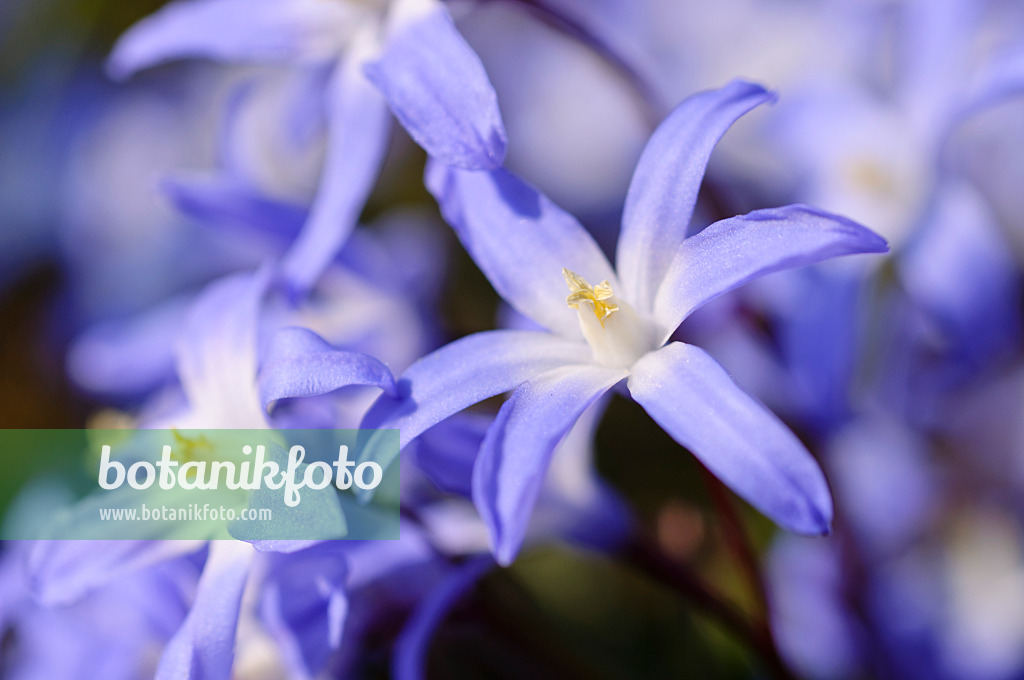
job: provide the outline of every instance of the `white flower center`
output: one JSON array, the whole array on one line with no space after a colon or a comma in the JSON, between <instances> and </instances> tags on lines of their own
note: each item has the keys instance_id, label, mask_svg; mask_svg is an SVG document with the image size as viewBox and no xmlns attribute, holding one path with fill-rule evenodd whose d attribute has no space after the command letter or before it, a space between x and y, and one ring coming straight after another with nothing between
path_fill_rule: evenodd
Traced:
<instances>
[{"instance_id":1,"label":"white flower center","mask_svg":"<svg viewBox=\"0 0 1024 680\"><path fill-rule=\"evenodd\" d=\"M605 281L592 287L585 278L563 267L562 273L570 291L566 301L569 307L577 311L581 330L593 353L595 363L611 367L629 367L639 358L655 348L655 335L650 324L645 322L629 304L617 298L609 282Z\"/></svg>"}]
</instances>

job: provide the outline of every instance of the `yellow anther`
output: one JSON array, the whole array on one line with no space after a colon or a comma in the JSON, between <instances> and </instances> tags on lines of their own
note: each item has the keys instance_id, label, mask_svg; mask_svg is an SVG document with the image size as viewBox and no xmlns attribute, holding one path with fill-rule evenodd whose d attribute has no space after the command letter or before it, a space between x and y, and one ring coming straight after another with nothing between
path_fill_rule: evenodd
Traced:
<instances>
[{"instance_id":1,"label":"yellow anther","mask_svg":"<svg viewBox=\"0 0 1024 680\"><path fill-rule=\"evenodd\" d=\"M563 267L562 274L570 290L570 294L566 300L569 307L578 310L580 303L590 303L595 315L603 327L605 319L613 313L619 310L619 306L613 303L606 302L615 295L607 279L593 288L585 278Z\"/></svg>"},{"instance_id":2,"label":"yellow anther","mask_svg":"<svg viewBox=\"0 0 1024 680\"><path fill-rule=\"evenodd\" d=\"M210 451L213 449L212 445L206 437L202 435L195 439L191 439L181 434L178 429L172 427L171 431L177 443L182 449L180 460L183 462L190 462L198 460L203 456L197 455L197 451ZM179 458L178 452L173 452L171 457Z\"/></svg>"}]
</instances>

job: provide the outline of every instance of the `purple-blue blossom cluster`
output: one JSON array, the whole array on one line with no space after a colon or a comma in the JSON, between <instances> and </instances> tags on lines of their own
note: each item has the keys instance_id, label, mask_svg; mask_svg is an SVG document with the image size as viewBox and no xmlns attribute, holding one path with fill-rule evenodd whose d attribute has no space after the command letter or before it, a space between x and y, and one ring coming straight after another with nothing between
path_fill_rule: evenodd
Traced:
<instances>
[{"instance_id":1,"label":"purple-blue blossom cluster","mask_svg":"<svg viewBox=\"0 0 1024 680\"><path fill-rule=\"evenodd\" d=\"M36 257L57 261L66 289L60 304L68 379L107 422L150 428L398 428L402 455L369 449L370 461L401 468L401 488L376 491L403 514L398 541L14 541L0 557L0 673L5 677L188 680L447 677L430 655L446 621L484 580L542 546L565 545L631 569L691 600L748 650L750 677L1004 679L1024 677L1024 345L1022 318L1024 10L1011 0L722 0L712 4L677 0L172 0L121 35L105 62L106 79L86 72L57 94L43 86L0 104L0 122L16 134L0 148L1 286ZM598 468L607 411L625 407L652 435L610 452L643 478L649 442L695 458L711 509L682 490L650 512ZM651 669L607 677L673 677L655 658ZM721 570L734 570L758 602L748 603Z\"/></svg>"}]
</instances>

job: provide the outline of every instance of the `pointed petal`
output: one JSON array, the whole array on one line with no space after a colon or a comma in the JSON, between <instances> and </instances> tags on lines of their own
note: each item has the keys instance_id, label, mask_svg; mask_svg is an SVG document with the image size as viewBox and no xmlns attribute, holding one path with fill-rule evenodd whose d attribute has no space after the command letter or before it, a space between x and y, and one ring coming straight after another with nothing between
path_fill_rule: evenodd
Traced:
<instances>
[{"instance_id":1,"label":"pointed petal","mask_svg":"<svg viewBox=\"0 0 1024 680\"><path fill-rule=\"evenodd\" d=\"M372 407L363 422L362 428L399 429L403 447L433 425L480 401L513 389L526 380L556 367L588 360L590 350L585 344L561 339L544 332L524 331L489 331L468 336L451 343L414 363L398 380L399 399L394 399L384 395Z\"/></svg>"},{"instance_id":2,"label":"pointed petal","mask_svg":"<svg viewBox=\"0 0 1024 680\"><path fill-rule=\"evenodd\" d=\"M772 272L801 267L839 256L862 253L883 253L889 250L881 236L852 221L808 206L796 204L780 208L755 211L748 214L719 221L684 241L677 251L658 291L654 305L655 316L662 325L667 338L687 315L713 298Z\"/></svg>"},{"instance_id":3,"label":"pointed petal","mask_svg":"<svg viewBox=\"0 0 1024 680\"><path fill-rule=\"evenodd\" d=\"M774 94L755 84L737 80L720 89L698 93L685 100L665 119L651 137L637 165L625 202L622 230L617 251L617 267L633 303L641 309L650 309L656 291L670 264L672 256L686 237L704 172L712 151L720 138L738 118L760 104L774 100Z\"/></svg>"},{"instance_id":4,"label":"pointed petal","mask_svg":"<svg viewBox=\"0 0 1024 680\"><path fill-rule=\"evenodd\" d=\"M195 58L229 61L274 61L301 58L326 57L340 45L338 29L352 20L340 3L272 0L177 0L142 20L126 32L117 43L107 63L107 72L115 79L128 78L137 71L176 59Z\"/></svg>"},{"instance_id":5,"label":"pointed petal","mask_svg":"<svg viewBox=\"0 0 1024 680\"><path fill-rule=\"evenodd\" d=\"M233 661L236 632L242 597L255 551L248 543L237 541L211 541L208 557L198 584L196 595L185 621L164 649L154 680L230 680Z\"/></svg>"},{"instance_id":6,"label":"pointed petal","mask_svg":"<svg viewBox=\"0 0 1024 680\"><path fill-rule=\"evenodd\" d=\"M595 285L606 279L617 289L617 279L611 266L596 243L579 223L545 196L503 169L487 172L475 172L452 169L435 162L428 166L426 185L439 203L443 216L454 229L467 250L501 296L516 309L546 328L572 338L580 337L577 315L566 304L568 290L562 276L562 269L567 268L579 274Z\"/></svg>"},{"instance_id":7,"label":"pointed petal","mask_svg":"<svg viewBox=\"0 0 1024 680\"><path fill-rule=\"evenodd\" d=\"M328 91L328 107L329 135L327 154L318 191L305 226L282 261L283 278L300 294L308 292L341 249L357 223L366 201L377 179L386 151L391 126L385 100L361 72L361 60L368 47L357 44L337 67Z\"/></svg>"},{"instance_id":8,"label":"pointed petal","mask_svg":"<svg viewBox=\"0 0 1024 680\"><path fill-rule=\"evenodd\" d=\"M385 96L394 114L413 138L431 156L448 165L473 170L491 169L501 166L505 156L506 136L495 92L478 57L457 30L446 8L439 3L431 3L428 10L403 23L390 38L382 58L366 67L367 74Z\"/></svg>"},{"instance_id":9,"label":"pointed petal","mask_svg":"<svg viewBox=\"0 0 1024 680\"><path fill-rule=\"evenodd\" d=\"M781 526L800 533L823 534L828 532L832 516L832 502L826 479L817 463L792 432L759 402L740 389L713 358L697 347L677 342L642 357L634 367L628 385L631 395L666 432L688 449L714 474L739 495Z\"/></svg>"},{"instance_id":10,"label":"pointed petal","mask_svg":"<svg viewBox=\"0 0 1024 680\"><path fill-rule=\"evenodd\" d=\"M520 548L553 452L586 408L628 374L624 369L613 369L591 365L560 367L522 384L503 406L484 440L474 468L473 485L473 500L490 533L493 551L499 564L508 565L513 561Z\"/></svg>"},{"instance_id":11,"label":"pointed petal","mask_svg":"<svg viewBox=\"0 0 1024 680\"><path fill-rule=\"evenodd\" d=\"M390 394L395 394L395 381L389 369L377 359L362 353L336 349L314 332L304 328L292 327L282 329L275 334L266 352L258 381L262 404L267 408L276 400L283 398L317 396L351 385L375 386Z\"/></svg>"},{"instance_id":12,"label":"pointed petal","mask_svg":"<svg viewBox=\"0 0 1024 680\"><path fill-rule=\"evenodd\" d=\"M495 564L489 556L477 556L460 565L447 575L437 587L431 590L416 608L405 625L395 644L393 655L393 677L397 680L422 680L426 678L427 660L431 638L448 613L476 584Z\"/></svg>"}]
</instances>

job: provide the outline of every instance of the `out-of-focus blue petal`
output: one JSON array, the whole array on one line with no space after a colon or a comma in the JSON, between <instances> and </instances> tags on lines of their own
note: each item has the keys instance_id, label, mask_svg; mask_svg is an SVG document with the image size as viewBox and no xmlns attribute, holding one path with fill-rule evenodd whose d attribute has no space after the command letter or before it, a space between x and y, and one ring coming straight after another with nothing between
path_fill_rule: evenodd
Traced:
<instances>
[{"instance_id":1,"label":"out-of-focus blue petal","mask_svg":"<svg viewBox=\"0 0 1024 680\"><path fill-rule=\"evenodd\" d=\"M791 272L793 286L786 300L781 303L776 324L777 345L785 366L786 377L792 385L790 411L818 434L832 433L849 417L854 378L862 342L863 309L866 277L860 268L822 266ZM771 389L778 391L777 384Z\"/></svg>"},{"instance_id":2,"label":"out-of-focus blue petal","mask_svg":"<svg viewBox=\"0 0 1024 680\"><path fill-rule=\"evenodd\" d=\"M568 341L543 332L523 331L489 331L468 336L447 345L414 363L399 379L397 400L383 394L370 410L361 427L369 429L400 429L402 447L437 423L480 401L513 389L525 381L559 366L587 362L590 356L590 349L581 342Z\"/></svg>"},{"instance_id":3,"label":"out-of-focus blue petal","mask_svg":"<svg viewBox=\"0 0 1024 680\"><path fill-rule=\"evenodd\" d=\"M309 214L307 207L269 197L242 182L230 179L182 176L178 175L164 178L160 184L161 190L180 212L205 224L238 229L257 230L289 242L299 233Z\"/></svg>"},{"instance_id":4,"label":"out-of-focus blue petal","mask_svg":"<svg viewBox=\"0 0 1024 680\"><path fill-rule=\"evenodd\" d=\"M714 223L699 233L685 240L677 250L654 302L655 315L668 336L690 312L719 295L772 272L804 266L842 255L887 252L886 242L873 232L850 220L805 205L791 205L779 208L760 210Z\"/></svg>"},{"instance_id":5,"label":"out-of-focus blue petal","mask_svg":"<svg viewBox=\"0 0 1024 680\"><path fill-rule=\"evenodd\" d=\"M545 327L571 338L580 338L578 319L565 303L568 291L561 272L565 267L595 284L607 279L615 290L617 278L614 271L599 247L580 224L541 193L503 169L486 172L459 171L434 162L427 167L426 185L438 202L443 216L454 229L467 250L501 296L517 310Z\"/></svg>"},{"instance_id":6,"label":"out-of-focus blue petal","mask_svg":"<svg viewBox=\"0 0 1024 680\"><path fill-rule=\"evenodd\" d=\"M505 158L506 137L495 92L479 58L458 32L446 8L438 2L430 10L399 27L391 37L381 59L366 66L367 75L383 93L395 115L412 137L433 157L449 165L472 170L492 169L500 166Z\"/></svg>"},{"instance_id":7,"label":"out-of-focus blue petal","mask_svg":"<svg viewBox=\"0 0 1024 680\"><path fill-rule=\"evenodd\" d=\"M945 132L965 118L988 107L996 105L1007 99L1021 95L1024 91L1024 46L1019 45L999 52L974 75L967 89L958 99L955 106L949 113Z\"/></svg>"},{"instance_id":8,"label":"out-of-focus blue petal","mask_svg":"<svg viewBox=\"0 0 1024 680\"><path fill-rule=\"evenodd\" d=\"M229 61L269 61L329 55L332 40L328 34L331 28L343 20L344 10L334 6L342 3L277 0L178 0L139 22L120 38L108 60L107 71L114 79L123 79L142 69L180 58L201 58Z\"/></svg>"},{"instance_id":9,"label":"out-of-focus blue petal","mask_svg":"<svg viewBox=\"0 0 1024 680\"><path fill-rule=\"evenodd\" d=\"M969 42L976 32L983 4L971 0L911 0L902 4L897 11L900 19L898 47L901 51L897 62L904 72L900 74L898 95L903 97L922 123L947 111L954 88L963 81L969 62Z\"/></svg>"},{"instance_id":10,"label":"out-of-focus blue petal","mask_svg":"<svg viewBox=\"0 0 1024 680\"><path fill-rule=\"evenodd\" d=\"M774 95L758 85L742 81L734 81L720 89L699 93L686 99L664 120L649 140L636 168L625 202L622 227L617 252L617 267L633 303L642 309L650 309L658 287L671 263L673 255L686 237L704 172L712 151L720 138L738 118L758 105L773 100Z\"/></svg>"},{"instance_id":11,"label":"out-of-focus blue petal","mask_svg":"<svg viewBox=\"0 0 1024 680\"><path fill-rule=\"evenodd\" d=\"M174 339L181 327L188 307L188 300L176 298L138 316L126 320L100 323L88 329L74 341L68 353L67 370L70 378L79 387L90 392L115 397L132 397L142 395L156 388L174 375Z\"/></svg>"},{"instance_id":12,"label":"out-of-focus blue petal","mask_svg":"<svg viewBox=\"0 0 1024 680\"><path fill-rule=\"evenodd\" d=\"M587 407L628 374L624 369L613 369L591 365L576 365L557 368L521 385L503 406L484 440L474 468L473 481L473 500L490 533L492 550L498 562L506 566L513 561L522 543L553 452Z\"/></svg>"},{"instance_id":13,"label":"out-of-focus blue petal","mask_svg":"<svg viewBox=\"0 0 1024 680\"><path fill-rule=\"evenodd\" d=\"M445 617L464 595L471 590L481 577L494 567L494 560L489 556L478 556L469 560L452 571L422 600L406 623L395 644L393 655L393 677L397 680L421 680L426 677L427 663L430 641L434 633Z\"/></svg>"},{"instance_id":14,"label":"out-of-focus blue petal","mask_svg":"<svg viewBox=\"0 0 1024 680\"><path fill-rule=\"evenodd\" d=\"M32 547L28 560L28 573L36 600L47 606L67 604L128 574L178 556L199 550L204 541L140 541L126 540L82 541L39 541Z\"/></svg>"},{"instance_id":15,"label":"out-of-focus blue petal","mask_svg":"<svg viewBox=\"0 0 1024 680\"><path fill-rule=\"evenodd\" d=\"M832 502L827 483L819 465L791 431L759 402L741 390L713 359L697 347L681 343L672 343L638 360L628 383L630 394L668 434L688 449L714 474L753 506L785 528L801 533L822 534L829 532L832 515Z\"/></svg>"},{"instance_id":16,"label":"out-of-focus blue petal","mask_svg":"<svg viewBox=\"0 0 1024 680\"><path fill-rule=\"evenodd\" d=\"M223 540L210 542L209 554L197 587L196 595L185 621L163 651L154 680L230 680L241 601L255 552L249 543Z\"/></svg>"},{"instance_id":17,"label":"out-of-focus blue petal","mask_svg":"<svg viewBox=\"0 0 1024 680\"><path fill-rule=\"evenodd\" d=\"M361 49L355 48L338 64L328 90L328 148L320 184L306 224L282 262L283 277L300 293L305 293L313 287L322 273L335 257L356 225L368 197L375 183L386 152L391 126L386 104L382 96L365 77L360 67Z\"/></svg>"},{"instance_id":18,"label":"out-of-focus blue petal","mask_svg":"<svg viewBox=\"0 0 1024 680\"><path fill-rule=\"evenodd\" d=\"M989 208L977 191L965 183L945 182L937 192L937 199L917 238L909 246L899 268L903 285L915 303L922 306L932 318L938 321L951 343L951 352L958 360L973 364L989 361L1019 341L1021 330L1019 314L1021 299L1021 280L1010 248Z\"/></svg>"},{"instance_id":19,"label":"out-of-focus blue petal","mask_svg":"<svg viewBox=\"0 0 1024 680\"><path fill-rule=\"evenodd\" d=\"M938 476L929 463L929 452L922 436L885 414L859 418L838 434L830 444L824 461L835 490L838 506L843 509L849 528L857 536L859 549L864 559L876 560L899 555L921 537L938 506L939 494Z\"/></svg>"},{"instance_id":20,"label":"out-of-focus blue petal","mask_svg":"<svg viewBox=\"0 0 1024 680\"><path fill-rule=\"evenodd\" d=\"M439 423L422 434L417 441L413 454L416 467L442 491L469 498L471 494L473 466L486 432L495 419L491 415L465 412Z\"/></svg>"},{"instance_id":21,"label":"out-of-focus blue petal","mask_svg":"<svg viewBox=\"0 0 1024 680\"><path fill-rule=\"evenodd\" d=\"M347 571L343 543L331 541L293 555L275 558L263 584L260 608L262 619L279 645L286 662L297 677L308 678L318 677L332 653L340 645L348 606L348 598L345 590Z\"/></svg>"},{"instance_id":22,"label":"out-of-focus blue petal","mask_svg":"<svg viewBox=\"0 0 1024 680\"><path fill-rule=\"evenodd\" d=\"M533 3L540 9L541 16L548 16L560 30L580 40L603 56L627 75L631 86L637 88L656 110L668 110L674 102L665 102L662 93L679 85L672 80L672 74L659 63L651 47L655 17L650 3L639 3L626 0L539 0Z\"/></svg>"},{"instance_id":23,"label":"out-of-focus blue petal","mask_svg":"<svg viewBox=\"0 0 1024 680\"><path fill-rule=\"evenodd\" d=\"M136 72L179 58L206 58L230 61L245 60L270 61L308 56L311 47L326 40L324 35L338 19L339 10L333 7L335 3L276 0L178 0L142 20L121 37L105 67L114 79L128 78Z\"/></svg>"},{"instance_id":24,"label":"out-of-focus blue petal","mask_svg":"<svg viewBox=\"0 0 1024 680\"><path fill-rule=\"evenodd\" d=\"M783 534L771 547L765 568L771 606L771 622L783 657L803 677L831 680L854 677L861 661L856 620L843 601L843 571L840 552L835 542Z\"/></svg>"},{"instance_id":25,"label":"out-of-focus blue petal","mask_svg":"<svg viewBox=\"0 0 1024 680\"><path fill-rule=\"evenodd\" d=\"M267 409L272 402L283 398L317 396L351 385L375 386L394 396L396 388L394 379L389 369L378 360L365 354L337 349L315 333L305 328L289 327L275 333L265 353L258 380L261 404Z\"/></svg>"},{"instance_id":26,"label":"out-of-focus blue petal","mask_svg":"<svg viewBox=\"0 0 1024 680\"><path fill-rule=\"evenodd\" d=\"M265 267L258 272L233 275L214 282L201 293L190 310L178 339L176 356L178 373L192 413L198 421L188 424L196 427L251 428L265 427L265 415L258 396L256 381L258 324L264 296L270 281L271 271Z\"/></svg>"}]
</instances>

